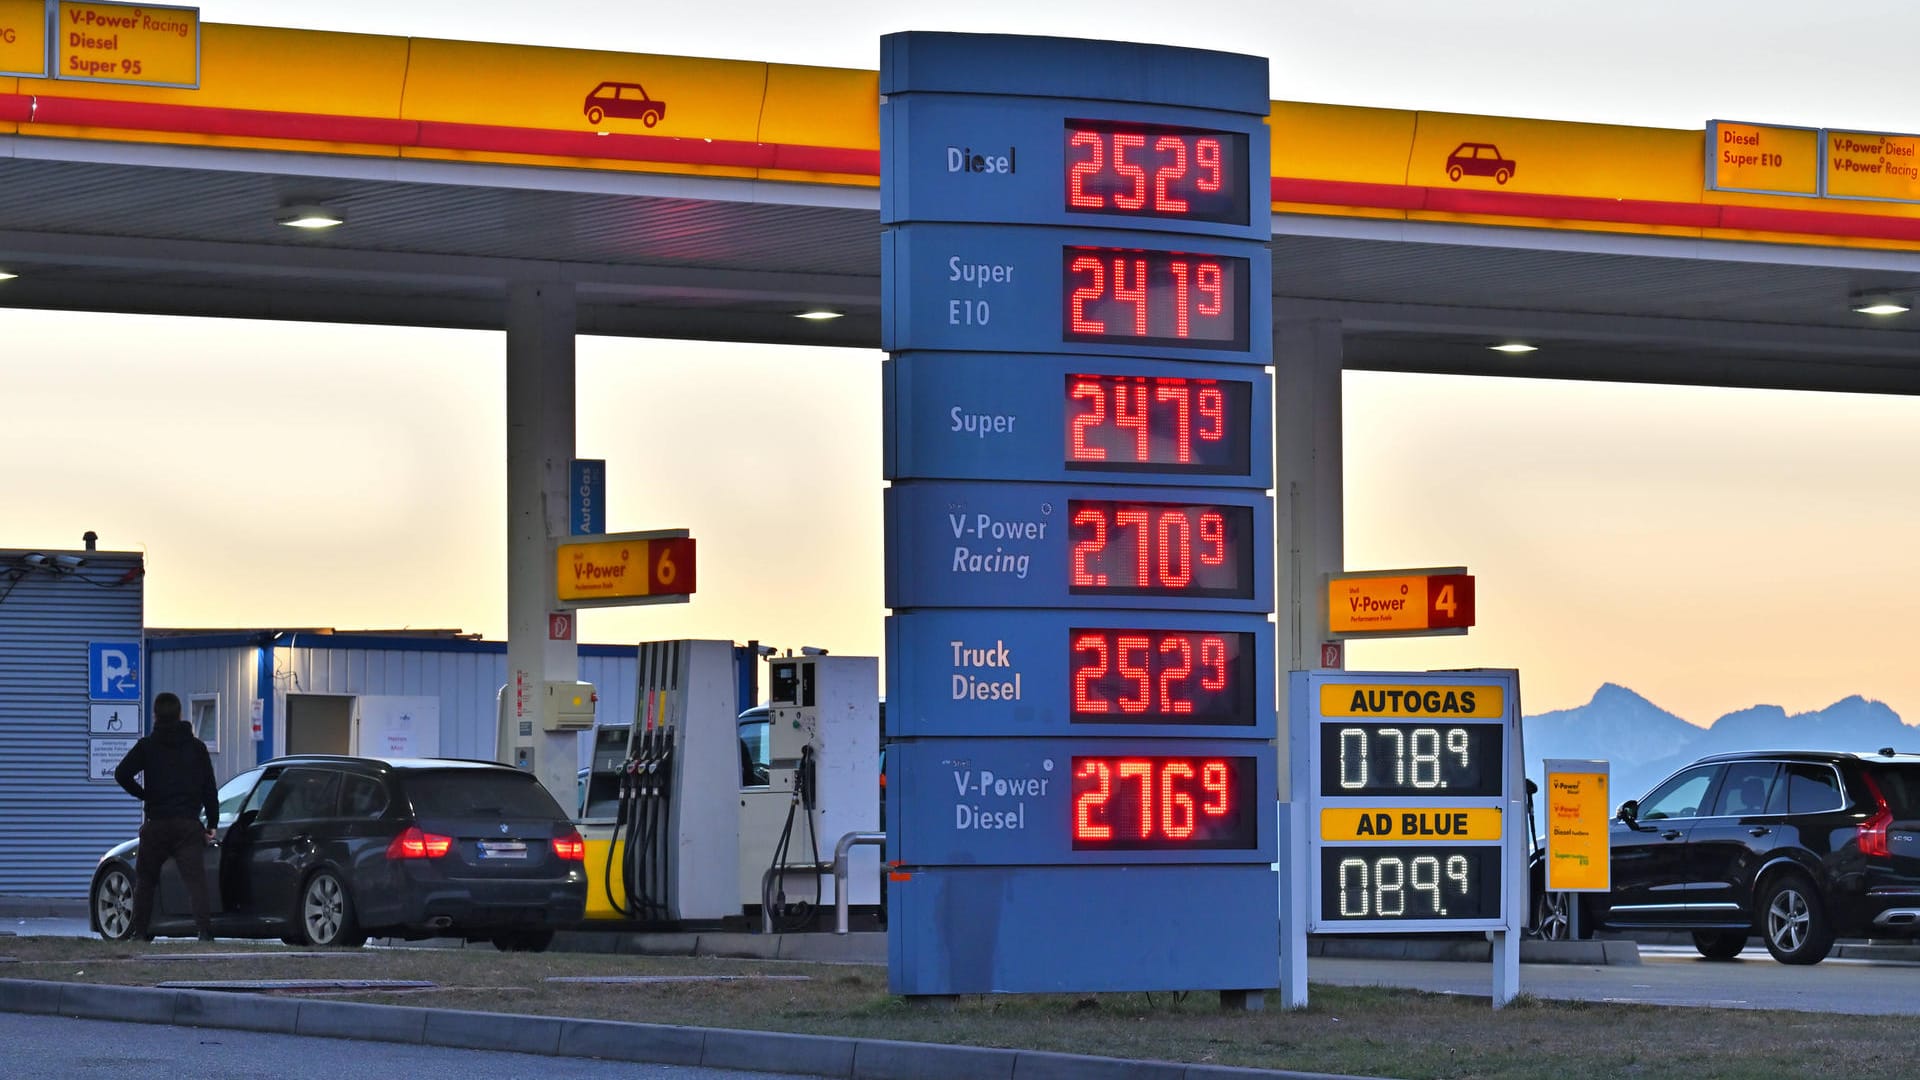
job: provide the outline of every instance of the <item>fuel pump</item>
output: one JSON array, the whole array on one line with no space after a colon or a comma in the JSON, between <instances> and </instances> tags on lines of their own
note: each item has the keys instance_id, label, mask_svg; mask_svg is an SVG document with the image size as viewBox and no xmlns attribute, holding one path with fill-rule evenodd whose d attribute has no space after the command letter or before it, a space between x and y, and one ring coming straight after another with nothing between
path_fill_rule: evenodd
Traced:
<instances>
[{"instance_id":1,"label":"fuel pump","mask_svg":"<svg viewBox=\"0 0 1920 1080\"><path fill-rule=\"evenodd\" d=\"M591 882L587 919L658 924L716 923L738 913L729 855L738 845L738 821L734 800L737 778L735 649L729 641L667 641L639 645L636 708L632 724L625 727L625 754L617 753L619 729L602 729L597 738L581 830L587 841ZM611 786L611 806L604 797Z\"/></svg>"}]
</instances>

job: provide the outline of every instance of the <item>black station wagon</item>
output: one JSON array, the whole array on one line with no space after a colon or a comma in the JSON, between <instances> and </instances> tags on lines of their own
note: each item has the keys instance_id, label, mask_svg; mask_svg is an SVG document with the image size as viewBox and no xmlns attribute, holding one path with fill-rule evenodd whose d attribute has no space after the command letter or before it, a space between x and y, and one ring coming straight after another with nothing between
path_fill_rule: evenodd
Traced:
<instances>
[{"instance_id":1,"label":"black station wagon","mask_svg":"<svg viewBox=\"0 0 1920 1080\"><path fill-rule=\"evenodd\" d=\"M566 814L532 775L497 763L443 759L393 760L324 756L280 758L232 778L220 788L219 844L205 861L215 934L227 937L279 937L293 945L358 946L370 936L421 938L444 935L491 941L502 949L544 949L556 931L582 919L587 890L583 841ZM93 875L89 903L92 928L110 941L130 936L137 839L108 850ZM194 933L185 885L171 859L162 871L150 931L157 935Z\"/></svg>"},{"instance_id":2,"label":"black station wagon","mask_svg":"<svg viewBox=\"0 0 1920 1080\"><path fill-rule=\"evenodd\" d=\"M1642 798L1623 803L1610 827L1612 892L1579 895L1583 925L1618 930L1641 928L1691 931L1696 949L1711 959L1732 959L1757 932L1772 955L1783 964L1814 964L1828 956L1836 937L1910 937L1920 933L1920 756L1885 750L1870 754L1834 752L1751 752L1710 756L1679 770ZM1537 923L1547 937L1564 936L1567 894L1544 894Z\"/></svg>"}]
</instances>

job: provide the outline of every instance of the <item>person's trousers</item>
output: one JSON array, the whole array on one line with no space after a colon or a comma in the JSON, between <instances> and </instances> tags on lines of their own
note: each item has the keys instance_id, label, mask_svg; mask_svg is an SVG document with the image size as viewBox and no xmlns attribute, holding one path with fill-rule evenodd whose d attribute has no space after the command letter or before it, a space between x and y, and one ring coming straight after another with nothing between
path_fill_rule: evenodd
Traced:
<instances>
[{"instance_id":1,"label":"person's trousers","mask_svg":"<svg viewBox=\"0 0 1920 1080\"><path fill-rule=\"evenodd\" d=\"M187 890L192 913L199 933L204 936L212 934L205 868L205 826L196 818L149 819L140 827L131 929L135 939L148 934L155 892L164 861L172 858Z\"/></svg>"}]
</instances>

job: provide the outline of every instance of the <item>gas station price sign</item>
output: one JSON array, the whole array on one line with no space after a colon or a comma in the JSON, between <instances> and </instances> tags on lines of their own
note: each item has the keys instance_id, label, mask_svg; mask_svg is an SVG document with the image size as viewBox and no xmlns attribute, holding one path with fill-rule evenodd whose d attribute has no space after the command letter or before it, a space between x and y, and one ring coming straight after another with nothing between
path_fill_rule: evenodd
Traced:
<instances>
[{"instance_id":1,"label":"gas station price sign","mask_svg":"<svg viewBox=\"0 0 1920 1080\"><path fill-rule=\"evenodd\" d=\"M885 370L889 748L890 986L901 994L1178 989L1257 990L1277 985L1278 917L1271 495L1272 357L1267 62L1257 57L1101 41L907 32L881 41L882 347L892 354ZM956 909L993 928L990 948L966 939Z\"/></svg>"},{"instance_id":2,"label":"gas station price sign","mask_svg":"<svg viewBox=\"0 0 1920 1080\"><path fill-rule=\"evenodd\" d=\"M1294 672L1295 746L1306 751L1294 762L1296 791L1306 793L1304 864L1308 928L1323 932L1509 929L1524 917L1514 890L1525 882L1525 824L1516 676L1508 670L1453 673L1388 673Z\"/></svg>"}]
</instances>

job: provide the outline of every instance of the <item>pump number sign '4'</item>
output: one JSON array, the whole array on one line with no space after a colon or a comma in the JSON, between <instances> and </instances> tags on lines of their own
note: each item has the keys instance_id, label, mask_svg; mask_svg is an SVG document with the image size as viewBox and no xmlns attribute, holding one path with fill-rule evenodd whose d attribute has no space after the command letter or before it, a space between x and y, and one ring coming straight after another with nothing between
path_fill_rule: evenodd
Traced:
<instances>
[{"instance_id":1,"label":"pump number sign '4'","mask_svg":"<svg viewBox=\"0 0 1920 1080\"><path fill-rule=\"evenodd\" d=\"M1293 698L1307 753L1295 764L1296 790L1307 791L1308 927L1319 932L1505 929L1524 915L1514 895L1525 888L1524 819L1512 803L1523 786L1516 679L1511 671L1455 673L1293 673Z\"/></svg>"}]
</instances>

